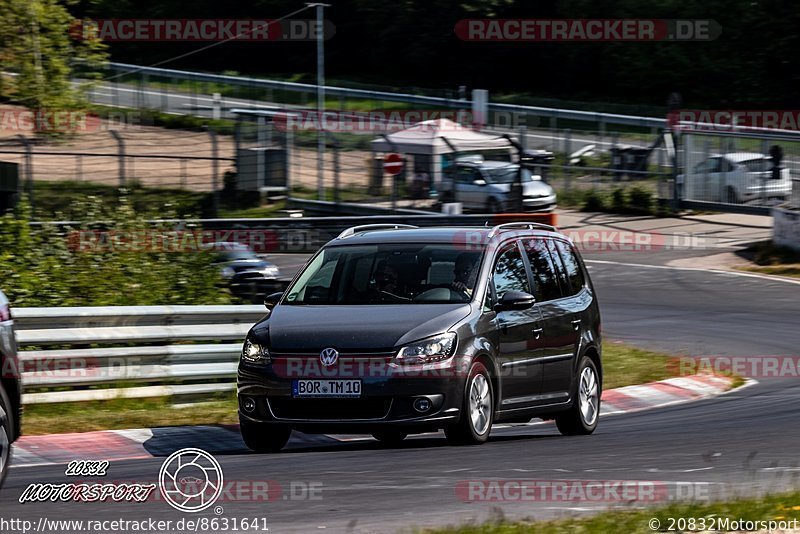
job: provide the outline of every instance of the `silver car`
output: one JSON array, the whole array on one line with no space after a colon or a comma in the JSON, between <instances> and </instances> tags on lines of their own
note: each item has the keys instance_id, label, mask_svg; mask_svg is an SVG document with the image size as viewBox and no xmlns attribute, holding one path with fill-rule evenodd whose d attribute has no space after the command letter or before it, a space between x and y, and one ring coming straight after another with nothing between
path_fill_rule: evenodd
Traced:
<instances>
[{"instance_id":1,"label":"silver car","mask_svg":"<svg viewBox=\"0 0 800 534\"><path fill-rule=\"evenodd\" d=\"M0 368L2 372L0 376L0 487L7 473L11 455L11 444L20 436L20 397L21 391L19 379L19 366L13 321L10 310L9 302L5 295L0 290Z\"/></svg>"},{"instance_id":2,"label":"silver car","mask_svg":"<svg viewBox=\"0 0 800 534\"><path fill-rule=\"evenodd\" d=\"M465 209L482 211L493 213L508 211L514 207L511 201L511 187L520 171L520 165L506 161L466 161L460 160L455 163L443 181L441 188L442 202L460 202ZM540 176L534 174L524 166L521 170L522 183L523 207L525 211L550 211L556 207L556 194L552 187L543 181Z\"/></svg>"}]
</instances>

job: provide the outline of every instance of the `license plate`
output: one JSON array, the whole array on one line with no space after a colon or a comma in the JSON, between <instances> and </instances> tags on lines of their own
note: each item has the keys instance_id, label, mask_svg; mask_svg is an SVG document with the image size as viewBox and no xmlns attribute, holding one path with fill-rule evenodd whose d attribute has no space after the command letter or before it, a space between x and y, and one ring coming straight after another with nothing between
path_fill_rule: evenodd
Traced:
<instances>
[{"instance_id":1,"label":"license plate","mask_svg":"<svg viewBox=\"0 0 800 534\"><path fill-rule=\"evenodd\" d=\"M304 380L294 380L292 383L292 393L294 397L318 398L323 397L346 398L356 398L361 396L361 380L315 380L308 379Z\"/></svg>"}]
</instances>

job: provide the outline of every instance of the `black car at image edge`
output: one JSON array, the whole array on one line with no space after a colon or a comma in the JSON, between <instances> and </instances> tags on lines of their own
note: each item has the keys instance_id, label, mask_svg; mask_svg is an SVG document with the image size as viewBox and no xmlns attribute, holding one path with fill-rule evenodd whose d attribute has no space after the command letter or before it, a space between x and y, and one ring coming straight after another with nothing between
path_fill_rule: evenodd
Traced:
<instances>
[{"instance_id":1,"label":"black car at image edge","mask_svg":"<svg viewBox=\"0 0 800 534\"><path fill-rule=\"evenodd\" d=\"M11 445L20 435L21 388L19 378L19 368L13 322L9 302L5 295L0 290L0 368L2 372L0 376L0 487L3 482L8 471L11 454Z\"/></svg>"},{"instance_id":2,"label":"black car at image edge","mask_svg":"<svg viewBox=\"0 0 800 534\"><path fill-rule=\"evenodd\" d=\"M316 252L284 293L267 297L268 315L250 329L243 348L238 371L239 418L244 442L255 452L276 452L286 444L293 429L308 433L369 433L385 444L398 443L409 434L444 429L449 442L472 445L487 441L493 422L527 422L533 418L554 419L562 435L591 434L597 426L602 388L600 317L596 295L584 263L572 243L553 227L534 223L510 223L488 228L417 228L406 225L372 225L350 228Z\"/></svg>"}]
</instances>

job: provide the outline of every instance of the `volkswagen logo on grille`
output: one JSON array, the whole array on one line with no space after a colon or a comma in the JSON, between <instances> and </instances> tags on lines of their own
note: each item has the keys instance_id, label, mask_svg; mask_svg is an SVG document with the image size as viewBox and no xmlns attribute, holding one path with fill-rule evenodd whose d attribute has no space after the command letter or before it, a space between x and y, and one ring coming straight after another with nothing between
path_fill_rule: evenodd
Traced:
<instances>
[{"instance_id":1,"label":"volkswagen logo on grille","mask_svg":"<svg viewBox=\"0 0 800 534\"><path fill-rule=\"evenodd\" d=\"M339 354L337 350L333 348L326 348L321 351L320 355L320 359L321 363L325 366L332 366L337 362Z\"/></svg>"}]
</instances>

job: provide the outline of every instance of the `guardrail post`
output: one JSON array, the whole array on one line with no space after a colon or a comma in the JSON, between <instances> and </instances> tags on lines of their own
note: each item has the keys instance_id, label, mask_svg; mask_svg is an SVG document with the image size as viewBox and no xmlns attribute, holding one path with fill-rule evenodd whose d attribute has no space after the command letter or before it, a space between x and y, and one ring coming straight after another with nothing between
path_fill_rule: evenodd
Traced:
<instances>
[{"instance_id":1,"label":"guardrail post","mask_svg":"<svg viewBox=\"0 0 800 534\"><path fill-rule=\"evenodd\" d=\"M125 187L126 183L125 156L126 157L124 140L121 135L117 130L109 130L110 134L114 137L118 144L118 155L119 163L118 167L119 171L119 187Z\"/></svg>"}]
</instances>

